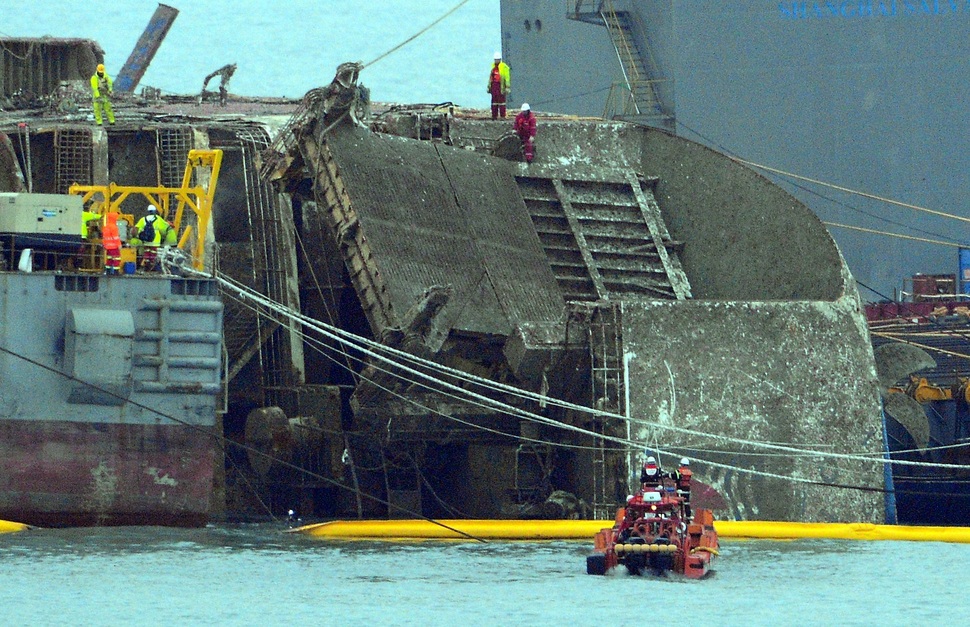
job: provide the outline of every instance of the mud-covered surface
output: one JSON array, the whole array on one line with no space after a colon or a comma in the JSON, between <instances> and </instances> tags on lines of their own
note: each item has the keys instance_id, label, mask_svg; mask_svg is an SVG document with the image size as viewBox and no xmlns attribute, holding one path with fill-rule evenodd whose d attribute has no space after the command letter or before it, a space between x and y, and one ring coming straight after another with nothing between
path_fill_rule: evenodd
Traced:
<instances>
[{"instance_id":1,"label":"mud-covered surface","mask_svg":"<svg viewBox=\"0 0 970 627\"><path fill-rule=\"evenodd\" d=\"M559 319L564 304L507 163L489 156L429 142L418 142L347 127L332 135L328 141L373 254L373 260L388 283L396 311L406 311L430 285L452 286L455 294L438 316L454 329L508 335L517 321Z\"/></svg>"},{"instance_id":2,"label":"mud-covered surface","mask_svg":"<svg viewBox=\"0 0 970 627\"><path fill-rule=\"evenodd\" d=\"M834 302L683 302L628 304L624 309L625 350L630 361L630 413L637 421L635 435L662 448L726 464L725 468L697 463L694 476L718 490L730 504L719 516L743 519L827 521L882 520L882 466L878 463L812 458L781 449L772 450L753 444L767 442L798 449L879 454L883 447L877 387L871 352L864 332L853 321L851 300ZM727 467L752 467L756 474L741 473ZM831 489L830 484L853 486L846 489Z\"/></svg>"}]
</instances>

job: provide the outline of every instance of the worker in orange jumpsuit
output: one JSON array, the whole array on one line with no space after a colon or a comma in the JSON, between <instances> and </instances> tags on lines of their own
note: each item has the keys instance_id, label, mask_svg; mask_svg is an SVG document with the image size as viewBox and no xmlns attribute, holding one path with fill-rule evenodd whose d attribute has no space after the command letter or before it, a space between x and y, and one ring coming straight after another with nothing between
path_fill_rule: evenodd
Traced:
<instances>
[{"instance_id":1,"label":"worker in orange jumpsuit","mask_svg":"<svg viewBox=\"0 0 970 627\"><path fill-rule=\"evenodd\" d=\"M520 112L516 117L514 123L514 130L522 142L524 154L526 162L531 163L534 157L534 143L537 127L535 114L531 110L529 103L522 103Z\"/></svg>"},{"instance_id":2,"label":"worker in orange jumpsuit","mask_svg":"<svg viewBox=\"0 0 970 627\"><path fill-rule=\"evenodd\" d=\"M506 102L511 90L510 71L509 66L503 62L501 53L496 52L494 56L494 62L489 74L487 91L491 96L491 112L493 120L506 117Z\"/></svg>"},{"instance_id":3,"label":"worker in orange jumpsuit","mask_svg":"<svg viewBox=\"0 0 970 627\"><path fill-rule=\"evenodd\" d=\"M99 63L95 74L91 76L90 82L92 91L95 122L99 125L103 125L102 112L102 108L106 115L110 125L114 125L115 121L114 115L110 99L113 89L113 83L111 78L106 74L104 65Z\"/></svg>"},{"instance_id":4,"label":"worker in orange jumpsuit","mask_svg":"<svg viewBox=\"0 0 970 627\"><path fill-rule=\"evenodd\" d=\"M104 219L104 224L102 228L102 242L105 252L105 273L109 275L118 275L121 262L121 240L119 230L117 223L118 217L118 213L112 211L105 214Z\"/></svg>"}]
</instances>

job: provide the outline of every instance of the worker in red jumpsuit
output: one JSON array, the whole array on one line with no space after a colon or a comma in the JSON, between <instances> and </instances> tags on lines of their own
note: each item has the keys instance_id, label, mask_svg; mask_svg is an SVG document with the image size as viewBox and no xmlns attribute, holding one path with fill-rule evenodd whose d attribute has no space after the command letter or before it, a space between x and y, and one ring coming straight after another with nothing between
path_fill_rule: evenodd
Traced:
<instances>
[{"instance_id":1,"label":"worker in red jumpsuit","mask_svg":"<svg viewBox=\"0 0 970 627\"><path fill-rule=\"evenodd\" d=\"M117 223L118 214L112 211L105 214L104 218L105 222L102 228L102 242L105 252L105 273L111 275L115 275L119 274L121 258L121 240L119 230Z\"/></svg>"},{"instance_id":2,"label":"worker in red jumpsuit","mask_svg":"<svg viewBox=\"0 0 970 627\"><path fill-rule=\"evenodd\" d=\"M487 91L491 96L491 112L493 120L506 117L506 104L508 96L510 92L510 70L508 65L503 62L501 53L496 52L494 56L494 62L489 74Z\"/></svg>"},{"instance_id":3,"label":"worker in red jumpsuit","mask_svg":"<svg viewBox=\"0 0 970 627\"><path fill-rule=\"evenodd\" d=\"M526 162L531 163L534 157L534 142L536 134L536 115L532 112L529 103L522 103L521 110L514 122L514 129L516 133L522 141L524 154Z\"/></svg>"}]
</instances>

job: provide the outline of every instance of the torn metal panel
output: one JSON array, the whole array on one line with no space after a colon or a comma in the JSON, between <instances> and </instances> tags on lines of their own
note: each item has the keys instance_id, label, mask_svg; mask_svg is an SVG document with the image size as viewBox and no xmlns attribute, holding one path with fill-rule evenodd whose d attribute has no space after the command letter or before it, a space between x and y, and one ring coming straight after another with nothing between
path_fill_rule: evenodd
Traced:
<instances>
[{"instance_id":1,"label":"torn metal panel","mask_svg":"<svg viewBox=\"0 0 970 627\"><path fill-rule=\"evenodd\" d=\"M179 11L173 7L160 3L122 68L119 72L114 83L114 90L119 93L128 93L133 92L144 75L177 16Z\"/></svg>"},{"instance_id":2,"label":"torn metal panel","mask_svg":"<svg viewBox=\"0 0 970 627\"><path fill-rule=\"evenodd\" d=\"M556 319L561 315L562 301L535 234L530 227L524 205L505 162L444 146L374 134L362 129L340 127L327 139L373 255L373 262L381 268L393 306L400 311L410 306L429 285L451 285L455 294L440 315L454 330L507 336L515 322L525 319Z\"/></svg>"},{"instance_id":3,"label":"torn metal panel","mask_svg":"<svg viewBox=\"0 0 970 627\"><path fill-rule=\"evenodd\" d=\"M566 398L572 392L564 387L564 378L560 375L569 370L578 368L587 352L587 334L577 329L575 324L571 329L569 320L560 320L553 322L526 322L518 325L506 340L503 346L503 353L512 371L518 379L529 384L537 391L547 390L548 395L558 398ZM581 395L584 401L588 400L585 395Z\"/></svg>"},{"instance_id":4,"label":"torn metal panel","mask_svg":"<svg viewBox=\"0 0 970 627\"><path fill-rule=\"evenodd\" d=\"M306 135L299 142L299 152L313 182L314 201L316 205L325 208L324 216L336 245L346 265L351 282L354 286L373 335L379 338L385 328L396 326L397 320L387 285L373 257L370 244L361 231L358 214L345 185L343 178L326 139Z\"/></svg>"}]
</instances>

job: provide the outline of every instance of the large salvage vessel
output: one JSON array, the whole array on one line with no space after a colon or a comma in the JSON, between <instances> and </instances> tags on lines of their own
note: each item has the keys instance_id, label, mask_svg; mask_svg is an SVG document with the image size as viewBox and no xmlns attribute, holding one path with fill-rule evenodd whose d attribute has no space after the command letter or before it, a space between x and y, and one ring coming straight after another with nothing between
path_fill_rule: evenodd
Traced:
<instances>
[{"instance_id":1,"label":"large salvage vessel","mask_svg":"<svg viewBox=\"0 0 970 627\"><path fill-rule=\"evenodd\" d=\"M920 289L910 302L874 304L867 307L877 364L886 393L887 435L892 458L898 462L893 467L894 490L900 524L970 526L970 312L965 301L953 300L953 276L917 276L915 281L931 286L929 290Z\"/></svg>"}]
</instances>

